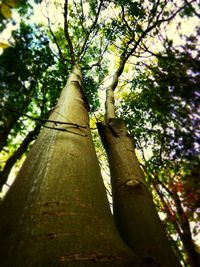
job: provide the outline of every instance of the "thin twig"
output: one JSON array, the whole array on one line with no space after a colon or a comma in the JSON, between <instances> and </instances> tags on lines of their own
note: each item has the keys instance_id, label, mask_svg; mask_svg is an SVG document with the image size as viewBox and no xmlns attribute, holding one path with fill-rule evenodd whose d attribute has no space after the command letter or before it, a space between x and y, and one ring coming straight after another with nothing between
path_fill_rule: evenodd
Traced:
<instances>
[{"instance_id":1,"label":"thin twig","mask_svg":"<svg viewBox=\"0 0 200 267\"><path fill-rule=\"evenodd\" d=\"M126 26L129 31L129 33L135 34L134 33L133 28L132 30L128 23L125 17L125 12L123 4L121 5L122 13L122 18Z\"/></svg>"}]
</instances>

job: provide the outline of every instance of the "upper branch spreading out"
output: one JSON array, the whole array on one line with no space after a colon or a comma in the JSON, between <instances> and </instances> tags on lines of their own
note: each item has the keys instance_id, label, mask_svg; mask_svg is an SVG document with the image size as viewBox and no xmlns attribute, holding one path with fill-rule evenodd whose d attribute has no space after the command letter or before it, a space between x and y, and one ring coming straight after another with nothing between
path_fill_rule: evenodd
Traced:
<instances>
[{"instance_id":1,"label":"upper branch spreading out","mask_svg":"<svg viewBox=\"0 0 200 267\"><path fill-rule=\"evenodd\" d=\"M71 38L69 34L68 27L68 0L65 0L64 7L64 31L66 39L67 40L70 53L71 59L71 64L74 65L75 65L75 56L72 42Z\"/></svg>"},{"instance_id":2,"label":"upper branch spreading out","mask_svg":"<svg viewBox=\"0 0 200 267\"><path fill-rule=\"evenodd\" d=\"M150 18L148 22L148 26L151 24L156 15L156 13L158 9L159 3L160 5L160 0L158 0L158 1L154 3L151 11ZM161 15L162 11L163 10L161 10L158 15L157 18ZM165 7L167 3L165 0Z\"/></svg>"},{"instance_id":3,"label":"upper branch spreading out","mask_svg":"<svg viewBox=\"0 0 200 267\"><path fill-rule=\"evenodd\" d=\"M47 19L48 25L48 26L50 33L52 36L58 50L59 57L65 62L66 61L70 63L67 59L63 57L63 54L60 47L58 43L58 41L51 27L51 24L49 15L46 16L42 11L43 16ZM46 1L45 0L46 6L46 10L48 15L48 10Z\"/></svg>"},{"instance_id":4,"label":"upper branch spreading out","mask_svg":"<svg viewBox=\"0 0 200 267\"><path fill-rule=\"evenodd\" d=\"M83 4L82 0L80 2L80 11L78 8L76 1L73 1L74 7L75 5L77 15L80 22L81 27L83 32L86 33L87 31L84 26L85 17L83 8Z\"/></svg>"},{"instance_id":5,"label":"upper branch spreading out","mask_svg":"<svg viewBox=\"0 0 200 267\"><path fill-rule=\"evenodd\" d=\"M86 31L86 30L83 25L85 16L84 13L83 5L83 1L82 0L80 1L81 5L81 24L84 31Z\"/></svg>"},{"instance_id":6,"label":"upper branch spreading out","mask_svg":"<svg viewBox=\"0 0 200 267\"><path fill-rule=\"evenodd\" d=\"M149 20L146 29L142 32L137 40L135 40L135 34L133 34L133 35L127 43L120 56L120 60L118 68L115 73L114 73L112 82L111 82L110 86L107 87L106 92L106 98L105 107L106 111L105 116L105 121L108 122L112 118L116 118L114 100L114 91L117 87L119 80L119 78L123 72L126 63L130 57L134 54L136 50L147 35L150 32L158 25L159 25L164 22L167 22L171 20L183 9L189 4L187 3L186 3L182 6L178 8L177 9L172 15L166 18L160 19L160 17L163 12L163 10L156 15L156 11L158 10L158 7L160 0L158 0L152 8L152 9L149 16ZM129 45L133 45L132 49ZM195 0L191 0L190 3L194 1ZM127 24L125 20L125 25ZM166 0L165 5L167 2Z\"/></svg>"},{"instance_id":7,"label":"upper branch spreading out","mask_svg":"<svg viewBox=\"0 0 200 267\"><path fill-rule=\"evenodd\" d=\"M85 39L84 43L78 55L78 59L80 59L81 55L84 54L85 49L86 51L87 43L92 32L94 30L98 20L100 13L103 3L104 0L101 0L99 5L95 19L91 27L90 26L90 30L88 31L86 36Z\"/></svg>"},{"instance_id":8,"label":"upper branch spreading out","mask_svg":"<svg viewBox=\"0 0 200 267\"><path fill-rule=\"evenodd\" d=\"M113 78L112 84L110 86L114 92L118 84L119 78L121 75L123 71L125 65L127 61L133 54L136 50L140 44L142 40L146 37L148 33L154 29L155 27L161 23L170 21L171 20L182 10L189 4L190 4L195 1L193 0L187 3L186 3L175 11L172 15L167 18L159 19L161 14L159 13L155 21L151 26L149 22L147 28L142 32L142 33L138 39L135 43L133 47L127 52L128 47L135 41L135 37L133 34L133 36L127 43L126 49L123 51L120 57L120 61L119 66L114 75ZM154 8L155 10L155 7L157 11L159 0ZM155 15L149 20L152 22Z\"/></svg>"},{"instance_id":9,"label":"upper branch spreading out","mask_svg":"<svg viewBox=\"0 0 200 267\"><path fill-rule=\"evenodd\" d=\"M131 28L128 23L128 22L125 17L125 12L124 7L125 6L121 5L122 13L121 12L122 18L122 19L124 22L130 33L132 33L134 36L134 32L132 28L131 30Z\"/></svg>"}]
</instances>

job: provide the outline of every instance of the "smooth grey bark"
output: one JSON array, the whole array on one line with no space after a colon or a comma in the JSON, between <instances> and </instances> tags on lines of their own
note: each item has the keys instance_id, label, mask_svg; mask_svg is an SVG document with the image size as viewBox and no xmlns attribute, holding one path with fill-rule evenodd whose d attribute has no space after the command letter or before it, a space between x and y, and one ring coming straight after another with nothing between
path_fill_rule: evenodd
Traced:
<instances>
[{"instance_id":1,"label":"smooth grey bark","mask_svg":"<svg viewBox=\"0 0 200 267\"><path fill-rule=\"evenodd\" d=\"M87 108L84 101L81 83L81 73L79 67L75 65L73 71L50 118L55 121L61 121L67 124L59 124L47 123L45 126L57 129L43 129L39 135L30 152L13 185L0 206L0 255L1 267L50 267L64 266L86 267L97 266L118 267L139 266L136 257L121 239L116 229L110 210L90 132Z\"/></svg>"},{"instance_id":2,"label":"smooth grey bark","mask_svg":"<svg viewBox=\"0 0 200 267\"><path fill-rule=\"evenodd\" d=\"M123 120L116 118L114 92L116 88L128 57L121 57L119 66L113 77L113 79L110 85L106 90L105 113L105 123L98 123L98 129L107 154L110 169L113 200L113 211L116 224L122 238L129 247L134 251L141 261L141 263L153 266L174 267L180 267L178 259L171 248L168 240L155 208L153 200L145 182L143 173L140 168L139 163L135 154L134 146L131 139L129 138L126 127Z\"/></svg>"},{"instance_id":3,"label":"smooth grey bark","mask_svg":"<svg viewBox=\"0 0 200 267\"><path fill-rule=\"evenodd\" d=\"M148 189L144 179L143 173L140 168L135 152L134 146L131 139L128 135L127 130L122 119L110 118L106 124L99 123L98 127L101 138L107 153L111 175L112 192L113 200L113 209L115 221L122 238L129 247L134 251L141 261L143 263L152 264L152 266L178 267L180 264L169 244L163 226L160 221L154 205L152 197Z\"/></svg>"}]
</instances>

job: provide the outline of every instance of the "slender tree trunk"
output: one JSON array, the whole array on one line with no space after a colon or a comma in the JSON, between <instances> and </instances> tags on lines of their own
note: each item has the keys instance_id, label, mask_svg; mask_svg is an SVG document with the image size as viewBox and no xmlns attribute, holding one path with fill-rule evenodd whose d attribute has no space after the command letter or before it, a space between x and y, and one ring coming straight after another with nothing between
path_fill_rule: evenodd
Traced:
<instances>
[{"instance_id":1,"label":"slender tree trunk","mask_svg":"<svg viewBox=\"0 0 200 267\"><path fill-rule=\"evenodd\" d=\"M50 118L55 121L61 121L72 124L49 123L45 126L58 129L43 129L34 144L22 168L13 185L6 196L0 208L0 258L2 267L50 267L65 266L69 267L112 266L120 267L139 266L135 256L122 241L115 227L109 207L90 132L88 114L82 91L80 69L75 65L73 71L68 80L67 84L63 90L59 101Z\"/></svg>"},{"instance_id":2,"label":"slender tree trunk","mask_svg":"<svg viewBox=\"0 0 200 267\"><path fill-rule=\"evenodd\" d=\"M107 119L107 124L98 123L99 132L108 156L109 163L111 174L111 179L113 199L113 211L117 227L124 241L136 254L140 258L142 263L152 264L152 266L160 266L171 267L180 266L180 265L175 255L168 242L163 226L160 221L157 213L150 193L144 180L143 174L141 170L135 154L134 146L128 134L125 126L123 120L111 117ZM110 114L114 114L114 112L110 112Z\"/></svg>"},{"instance_id":3,"label":"slender tree trunk","mask_svg":"<svg viewBox=\"0 0 200 267\"><path fill-rule=\"evenodd\" d=\"M0 108L5 110L2 111L4 112L7 108L7 112L9 112L9 115L7 114L4 115L5 119L3 122L3 126L1 127L0 128L0 151L7 145L8 137L11 131L17 122L21 115L18 113L11 112L11 108L10 110L1 103L0 104ZM34 79L31 83L29 90L27 90L27 94L24 101L21 105L21 110L19 111L23 112L28 106L30 104L33 91L36 84L36 82Z\"/></svg>"},{"instance_id":4,"label":"slender tree trunk","mask_svg":"<svg viewBox=\"0 0 200 267\"><path fill-rule=\"evenodd\" d=\"M199 253L195 250L195 247L192 238L192 234L191 234L189 221L186 214L183 209L178 195L176 191L176 189L173 193L173 197L179 218L179 222L181 227L182 232L180 236L182 242L187 254L187 260L191 267L196 267L200 266L200 257Z\"/></svg>"},{"instance_id":5,"label":"slender tree trunk","mask_svg":"<svg viewBox=\"0 0 200 267\"><path fill-rule=\"evenodd\" d=\"M175 203L176 209L177 209L178 219L176 215L172 221L171 222L176 230L182 242L185 252L187 263L192 267L196 267L200 266L200 256L196 250L193 242L188 219L181 205L181 203L177 193L176 190L173 192L171 192L171 196ZM167 213L168 217L174 216L168 206L168 205L165 200L157 185L153 180L153 185L163 204Z\"/></svg>"},{"instance_id":6,"label":"slender tree trunk","mask_svg":"<svg viewBox=\"0 0 200 267\"><path fill-rule=\"evenodd\" d=\"M10 116L6 118L6 122L5 120L3 124L3 127L0 128L0 152L7 144L7 142L8 136L10 132L13 127L13 126L19 118L19 115L16 115L10 114Z\"/></svg>"},{"instance_id":7,"label":"slender tree trunk","mask_svg":"<svg viewBox=\"0 0 200 267\"><path fill-rule=\"evenodd\" d=\"M41 126L39 124L35 126L34 130L30 131L24 139L20 146L6 162L5 166L4 167L0 173L0 191L1 191L3 186L7 181L9 175L14 165L17 161L17 160L21 158L21 157L26 151L29 145L35 138L38 133Z\"/></svg>"},{"instance_id":8,"label":"slender tree trunk","mask_svg":"<svg viewBox=\"0 0 200 267\"><path fill-rule=\"evenodd\" d=\"M162 203L166 213L168 217L173 225L175 230L178 234L181 239L181 237L182 235L180 227L176 218L176 215L172 211L169 205L169 203L167 203L164 197L162 192L160 190L158 186L158 184L154 179L154 177L151 177L149 173L148 175L149 175L151 179L151 183L152 183L154 188ZM185 265L186 267L186 263L185 259L182 254L178 247L178 246L179 245L172 240L172 242L174 242L174 249L181 260ZM168 238L170 237L172 239L168 234ZM173 218L173 220L170 219Z\"/></svg>"}]
</instances>

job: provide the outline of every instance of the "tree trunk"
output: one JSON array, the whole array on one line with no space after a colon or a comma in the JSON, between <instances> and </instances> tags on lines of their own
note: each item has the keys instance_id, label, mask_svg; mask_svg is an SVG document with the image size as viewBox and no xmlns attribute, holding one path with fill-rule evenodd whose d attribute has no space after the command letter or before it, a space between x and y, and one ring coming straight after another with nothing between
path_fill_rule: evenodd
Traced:
<instances>
[{"instance_id":1,"label":"tree trunk","mask_svg":"<svg viewBox=\"0 0 200 267\"><path fill-rule=\"evenodd\" d=\"M181 202L179 198L178 194L176 190L175 189L173 193L172 191L172 195L175 203L176 208L179 218L179 223L182 231L180 237L187 254L187 260L190 266L192 267L196 267L200 266L200 257L199 253L195 250L195 247L192 239L192 235L190 230L190 226L188 218L182 207Z\"/></svg>"},{"instance_id":2,"label":"tree trunk","mask_svg":"<svg viewBox=\"0 0 200 267\"><path fill-rule=\"evenodd\" d=\"M4 125L0 127L0 151L7 145L8 137L11 131L16 124L21 115L20 113L16 113L15 114L13 106L12 109L10 106L10 108L6 106L6 103L0 103L1 108L5 110L1 111L3 112L5 111L8 112L3 115L3 118L5 118L2 123ZM28 106L30 104L33 91L37 81L33 80L30 85L30 87L27 91L27 95L26 95L24 100L23 103L21 103L20 107L20 111L23 112Z\"/></svg>"},{"instance_id":3,"label":"tree trunk","mask_svg":"<svg viewBox=\"0 0 200 267\"><path fill-rule=\"evenodd\" d=\"M152 263L152 266L160 266L171 267L180 266L180 265L175 255L168 242L163 226L160 221L157 213L150 193L145 182L144 177L135 154L134 146L128 134L122 119L108 118L106 125L99 123L98 127L100 135L107 153L111 174L111 179L113 199L113 211L117 227L125 243L133 250L143 263Z\"/></svg>"},{"instance_id":4,"label":"tree trunk","mask_svg":"<svg viewBox=\"0 0 200 267\"><path fill-rule=\"evenodd\" d=\"M114 225L94 148L91 137L87 108L84 101L81 83L81 73L79 67L75 65L73 71L50 118L55 121L61 121L66 124L48 122L45 126L55 129L43 129L34 144L28 156L13 185L4 199L0 209L0 258L2 267L50 267L65 266L70 267L113 266L139 266L135 256L122 241Z\"/></svg>"},{"instance_id":5,"label":"tree trunk","mask_svg":"<svg viewBox=\"0 0 200 267\"><path fill-rule=\"evenodd\" d=\"M11 171L11 170L18 159L20 159L23 154L24 153L25 153L29 145L35 138L38 133L41 126L40 124L36 125L34 130L30 131L24 139L20 146L6 162L5 166L4 167L0 173L0 191L1 191L3 186L6 182Z\"/></svg>"},{"instance_id":6,"label":"tree trunk","mask_svg":"<svg viewBox=\"0 0 200 267\"><path fill-rule=\"evenodd\" d=\"M8 135L10 134L11 129L12 129L14 124L16 123L20 116L15 114L11 114L5 119L7 120L3 122L3 126L0 129L0 152L7 144Z\"/></svg>"},{"instance_id":7,"label":"tree trunk","mask_svg":"<svg viewBox=\"0 0 200 267\"><path fill-rule=\"evenodd\" d=\"M25 112L26 109L30 103L33 92L36 85L36 81L34 80L32 80L29 89L26 90L26 95L24 100L21 104L20 107L20 111L19 113L13 111L16 110L12 107L13 108L8 108L10 107L6 106L6 103L0 103L0 106L2 110L2 116L3 120L2 122L3 126L0 127L0 151L6 146L8 141L8 137L12 130L14 126L15 127L17 122L21 116L20 112ZM6 111L6 112L4 115L3 113Z\"/></svg>"},{"instance_id":8,"label":"tree trunk","mask_svg":"<svg viewBox=\"0 0 200 267\"><path fill-rule=\"evenodd\" d=\"M155 177L151 177L151 176L152 175L148 174L151 179L151 182L154 188L162 203L168 218L170 219L171 223L172 223L175 230L179 236L181 238L182 238L182 234L179 223L178 222L176 215L169 205L169 204L165 199L163 193L159 188L158 184L155 179ZM183 266L186 266L187 264L183 255L179 249L179 243L178 245L174 240L170 241L174 243L174 249L176 252L176 253L183 263ZM168 233L168 238L170 238L172 239L169 234ZM172 218L174 219L171 219ZM184 253L185 255L185 252Z\"/></svg>"}]
</instances>

